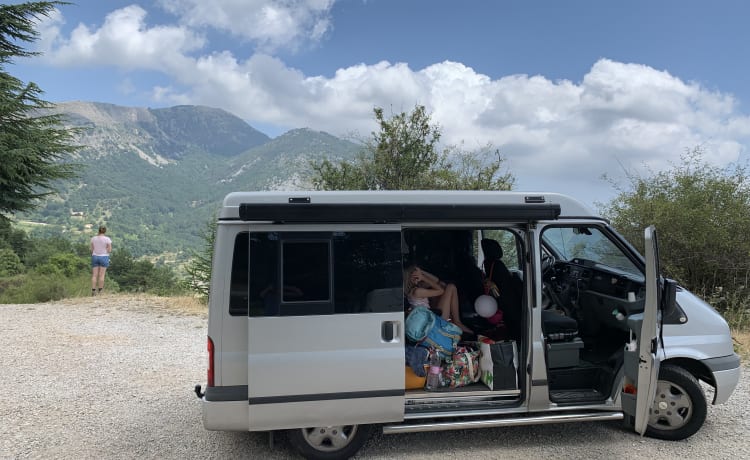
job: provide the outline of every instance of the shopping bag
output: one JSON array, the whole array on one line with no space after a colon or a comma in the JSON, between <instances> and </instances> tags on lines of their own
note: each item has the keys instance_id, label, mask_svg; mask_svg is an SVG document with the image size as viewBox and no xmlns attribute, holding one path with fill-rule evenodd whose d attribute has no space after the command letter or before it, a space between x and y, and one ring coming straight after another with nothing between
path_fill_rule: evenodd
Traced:
<instances>
[{"instance_id":1,"label":"shopping bag","mask_svg":"<svg viewBox=\"0 0 750 460\"><path fill-rule=\"evenodd\" d=\"M463 346L457 348L449 360L443 366L442 374L447 386L454 388L462 387L476 382L480 379L479 350L473 350Z\"/></svg>"},{"instance_id":2,"label":"shopping bag","mask_svg":"<svg viewBox=\"0 0 750 460\"><path fill-rule=\"evenodd\" d=\"M479 336L480 352L480 362L481 378L482 382L486 384L490 390L509 390L518 388L517 376L518 362L518 355L516 343L512 340L496 342L486 337Z\"/></svg>"}]
</instances>

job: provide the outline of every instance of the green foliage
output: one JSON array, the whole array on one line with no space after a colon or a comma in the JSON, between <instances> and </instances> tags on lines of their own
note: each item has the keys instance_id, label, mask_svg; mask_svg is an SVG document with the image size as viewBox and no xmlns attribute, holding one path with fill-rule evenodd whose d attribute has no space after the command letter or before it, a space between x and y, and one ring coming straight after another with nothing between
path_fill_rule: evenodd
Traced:
<instances>
[{"instance_id":1,"label":"green foliage","mask_svg":"<svg viewBox=\"0 0 750 460\"><path fill-rule=\"evenodd\" d=\"M0 218L0 248L8 248L13 250L19 257L23 256L28 248L29 242L26 232L13 228L9 220Z\"/></svg>"},{"instance_id":2,"label":"green foliage","mask_svg":"<svg viewBox=\"0 0 750 460\"><path fill-rule=\"evenodd\" d=\"M707 301L719 311L720 311L732 328L738 330L750 330L750 295L746 286L740 286L732 290L726 290L720 287L714 289L707 298Z\"/></svg>"},{"instance_id":3,"label":"green foliage","mask_svg":"<svg viewBox=\"0 0 750 460\"><path fill-rule=\"evenodd\" d=\"M671 169L643 177L631 176L629 187L603 208L603 213L623 235L641 249L643 244L643 228L654 223L659 231L660 256L664 272L692 291L708 297L718 290L724 291L722 298L731 299L713 304L720 311L725 312L728 305L744 305L748 304L746 287L750 281L750 240L746 237L750 232L750 184L746 169L740 165L723 170L705 162L703 149L695 148L682 156L680 165L674 165Z\"/></svg>"},{"instance_id":4,"label":"green foliage","mask_svg":"<svg viewBox=\"0 0 750 460\"><path fill-rule=\"evenodd\" d=\"M33 43L40 36L34 27L37 20L49 14L59 2L33 2L13 5L0 5L0 149L3 153L3 160L0 164L0 220L3 213L12 213L33 208L37 199L51 193L54 180L73 177L73 166L60 161L78 149L73 143L73 130L61 128L62 119L60 115L39 113L43 110L53 107L41 98L41 89L33 83L24 83L6 71L6 66L12 63L14 58L31 56L37 53L27 51L21 46L25 43Z\"/></svg>"},{"instance_id":5,"label":"green foliage","mask_svg":"<svg viewBox=\"0 0 750 460\"><path fill-rule=\"evenodd\" d=\"M49 265L50 265L58 269L60 273L67 277L74 277L84 272L88 272L89 264L86 259L77 255L69 253L55 253L49 259Z\"/></svg>"},{"instance_id":6,"label":"green foliage","mask_svg":"<svg viewBox=\"0 0 750 460\"><path fill-rule=\"evenodd\" d=\"M215 219L207 223L202 235L203 241L203 247L201 251L193 251L191 261L186 265L185 271L188 273L188 289L196 293L201 300L205 302L208 298L210 287L210 283L214 245L216 236L217 226Z\"/></svg>"},{"instance_id":7,"label":"green foliage","mask_svg":"<svg viewBox=\"0 0 750 460\"><path fill-rule=\"evenodd\" d=\"M0 277L5 276L17 275L23 271L23 265L17 254L11 248L0 248Z\"/></svg>"},{"instance_id":8,"label":"green foliage","mask_svg":"<svg viewBox=\"0 0 750 460\"><path fill-rule=\"evenodd\" d=\"M46 238L34 238L29 240L25 253L21 255L24 263L28 267L33 267L49 263L51 258L58 253L62 253L84 257L90 254L85 246L79 245L74 245L71 241L60 236L55 236Z\"/></svg>"},{"instance_id":9,"label":"green foliage","mask_svg":"<svg viewBox=\"0 0 750 460\"><path fill-rule=\"evenodd\" d=\"M374 114L380 128L365 145L358 157L351 161L333 162L329 160L313 162L313 184L317 189L328 190L413 190L417 189L472 190L509 190L515 180L510 173L500 174L504 159L489 145L477 152L464 152L456 148L439 150L441 128L431 122L431 118L423 106L417 105L410 114L403 112L386 119L382 108L374 108Z\"/></svg>"},{"instance_id":10,"label":"green foliage","mask_svg":"<svg viewBox=\"0 0 750 460\"><path fill-rule=\"evenodd\" d=\"M8 278L0 278L0 303L36 303L54 301L66 298L86 295L90 288L90 276L86 274L81 274L73 278L69 278L59 273L42 274L42 273L32 272Z\"/></svg>"},{"instance_id":11,"label":"green foliage","mask_svg":"<svg viewBox=\"0 0 750 460\"><path fill-rule=\"evenodd\" d=\"M108 276L116 282L121 290L132 292L150 292L160 295L169 295L180 291L180 286L173 271L168 267L163 266L158 267L148 260L135 260L127 249L120 249L113 252L110 258L110 267L107 272Z\"/></svg>"}]
</instances>

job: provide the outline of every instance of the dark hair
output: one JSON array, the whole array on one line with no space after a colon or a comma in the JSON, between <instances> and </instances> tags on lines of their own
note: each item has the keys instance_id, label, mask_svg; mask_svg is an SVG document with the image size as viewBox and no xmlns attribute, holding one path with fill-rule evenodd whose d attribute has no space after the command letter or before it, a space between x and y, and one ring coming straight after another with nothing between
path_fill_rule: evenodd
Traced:
<instances>
[{"instance_id":1,"label":"dark hair","mask_svg":"<svg viewBox=\"0 0 750 460\"><path fill-rule=\"evenodd\" d=\"M98 232L99 234L103 234L106 233L106 229L107 230L105 226L100 226Z\"/></svg>"}]
</instances>

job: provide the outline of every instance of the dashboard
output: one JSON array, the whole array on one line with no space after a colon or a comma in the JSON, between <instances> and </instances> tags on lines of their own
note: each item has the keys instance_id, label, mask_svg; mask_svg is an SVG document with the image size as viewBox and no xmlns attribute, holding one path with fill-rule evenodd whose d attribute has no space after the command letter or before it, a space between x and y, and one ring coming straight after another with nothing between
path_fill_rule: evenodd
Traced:
<instances>
[{"instance_id":1,"label":"dashboard","mask_svg":"<svg viewBox=\"0 0 750 460\"><path fill-rule=\"evenodd\" d=\"M579 320L586 318L593 319L620 329L625 327L622 320L617 318L618 311L625 317L643 310L645 290L643 278L621 270L589 260L576 258L569 261L557 261L545 272L544 277L548 295L554 303L569 315Z\"/></svg>"}]
</instances>

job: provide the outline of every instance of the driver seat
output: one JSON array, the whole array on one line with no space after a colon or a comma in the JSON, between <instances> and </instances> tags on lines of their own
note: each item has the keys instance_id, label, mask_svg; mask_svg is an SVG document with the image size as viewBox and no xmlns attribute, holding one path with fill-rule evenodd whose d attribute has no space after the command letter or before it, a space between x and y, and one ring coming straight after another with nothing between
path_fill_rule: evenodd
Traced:
<instances>
[{"instance_id":1,"label":"driver seat","mask_svg":"<svg viewBox=\"0 0 750 460\"><path fill-rule=\"evenodd\" d=\"M542 310L542 328L543 334L548 342L554 342L571 341L578 337L578 324L576 320L567 316L561 315L549 310Z\"/></svg>"}]
</instances>

